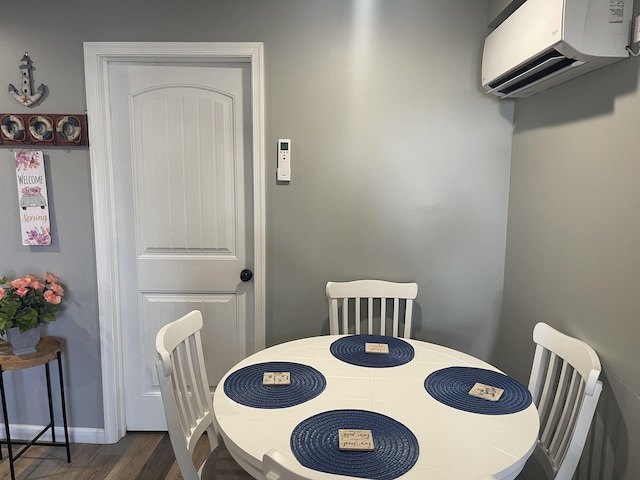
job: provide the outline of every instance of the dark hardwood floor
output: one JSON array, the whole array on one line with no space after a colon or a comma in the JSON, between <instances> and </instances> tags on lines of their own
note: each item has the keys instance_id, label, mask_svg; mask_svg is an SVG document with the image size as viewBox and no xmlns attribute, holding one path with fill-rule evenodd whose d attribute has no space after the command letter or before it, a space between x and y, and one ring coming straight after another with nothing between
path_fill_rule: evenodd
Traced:
<instances>
[{"instance_id":1,"label":"dark hardwood floor","mask_svg":"<svg viewBox=\"0 0 640 480\"><path fill-rule=\"evenodd\" d=\"M106 445L94 444L71 444L71 463L66 463L66 451L64 447L31 446L15 463L16 480L182 480L167 432L129 432L119 443ZM215 476L209 472L207 478L230 480L252 480L231 457L223 446L215 463ZM2 445L3 458L0 462L0 480L10 480L9 463L6 457L6 446ZM203 437L197 445L194 457L199 460L204 458L208 453L207 438Z\"/></svg>"}]
</instances>

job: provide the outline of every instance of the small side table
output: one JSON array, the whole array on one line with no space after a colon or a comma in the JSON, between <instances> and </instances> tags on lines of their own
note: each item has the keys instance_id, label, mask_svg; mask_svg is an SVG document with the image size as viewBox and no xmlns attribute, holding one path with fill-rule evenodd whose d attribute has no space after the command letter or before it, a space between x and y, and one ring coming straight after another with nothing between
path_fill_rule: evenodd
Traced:
<instances>
[{"instance_id":1,"label":"small side table","mask_svg":"<svg viewBox=\"0 0 640 480\"><path fill-rule=\"evenodd\" d=\"M2 403L2 410L5 426L6 439L0 441L0 460L2 456L1 447L3 443L7 445L11 479L15 480L14 463L31 445L66 446L67 462L71 461L63 381L63 375L61 361L62 344L58 339L51 337L42 337L36 348L36 352L22 356L14 355L11 346L6 343L0 344L0 399ZM10 424L7 414L4 380L4 372L8 370L21 370L34 367L45 365L48 400L50 423L45 427L30 441L12 440L10 434ZM64 427L65 442L56 442L49 363L57 358L61 400L62 415ZM39 441L40 437L48 431L51 431L52 442ZM14 455L12 446L16 444L25 446Z\"/></svg>"}]
</instances>

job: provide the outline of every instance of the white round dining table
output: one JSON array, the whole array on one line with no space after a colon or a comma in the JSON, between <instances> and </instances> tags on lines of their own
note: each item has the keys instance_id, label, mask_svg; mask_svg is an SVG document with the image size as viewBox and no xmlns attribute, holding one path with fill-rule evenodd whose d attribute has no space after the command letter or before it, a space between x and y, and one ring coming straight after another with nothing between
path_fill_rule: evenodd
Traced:
<instances>
[{"instance_id":1,"label":"white round dining table","mask_svg":"<svg viewBox=\"0 0 640 480\"><path fill-rule=\"evenodd\" d=\"M263 479L262 458L267 451L274 448L293 461L297 461L290 444L293 430L301 422L321 412L343 409L356 409L374 412L390 417L410 429L418 441L419 455L412 468L397 478L404 480L476 480L491 474L496 480L511 480L516 477L535 448L539 427L538 411L533 403L516 413L500 414L481 414L450 407L432 397L425 389L425 379L430 373L454 366L473 367L500 372L497 368L470 355L439 345L412 339L402 339L413 347L415 354L407 364L383 368L354 365L337 358L330 351L330 345L344 335L326 335L285 342L256 353L238 363L224 376L214 394L214 410L216 426L233 458L254 478ZM227 395L223 386L229 375L240 369L265 362L293 362L313 367L326 378L326 387L316 398L285 408L257 408L238 403Z\"/></svg>"}]
</instances>

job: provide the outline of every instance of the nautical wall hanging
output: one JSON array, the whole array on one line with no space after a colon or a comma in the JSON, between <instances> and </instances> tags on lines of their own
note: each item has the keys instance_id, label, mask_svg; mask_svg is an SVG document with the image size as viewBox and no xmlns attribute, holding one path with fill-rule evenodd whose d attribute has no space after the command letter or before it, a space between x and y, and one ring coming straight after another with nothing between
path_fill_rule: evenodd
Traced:
<instances>
[{"instance_id":1,"label":"nautical wall hanging","mask_svg":"<svg viewBox=\"0 0 640 480\"><path fill-rule=\"evenodd\" d=\"M21 151L15 153L15 162L22 235L22 244L30 246L51 245L51 238L47 189L43 155L43 151Z\"/></svg>"},{"instance_id":2,"label":"nautical wall hanging","mask_svg":"<svg viewBox=\"0 0 640 480\"><path fill-rule=\"evenodd\" d=\"M22 83L20 91L13 85L9 83L9 93L19 104L31 107L41 99L45 92L45 87L42 83L34 92L33 85L33 81L31 73L33 69L31 59L26 51L21 60L21 64L19 67L22 77Z\"/></svg>"},{"instance_id":3,"label":"nautical wall hanging","mask_svg":"<svg viewBox=\"0 0 640 480\"><path fill-rule=\"evenodd\" d=\"M7 146L19 145L58 146L66 147L87 146L88 144L86 115L82 114L0 114L0 145Z\"/></svg>"}]
</instances>

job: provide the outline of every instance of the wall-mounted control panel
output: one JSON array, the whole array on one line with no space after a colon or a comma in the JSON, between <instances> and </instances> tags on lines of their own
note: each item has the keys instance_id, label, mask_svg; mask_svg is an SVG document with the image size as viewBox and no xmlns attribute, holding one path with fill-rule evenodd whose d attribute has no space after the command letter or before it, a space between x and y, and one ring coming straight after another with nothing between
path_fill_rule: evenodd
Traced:
<instances>
[{"instance_id":1,"label":"wall-mounted control panel","mask_svg":"<svg viewBox=\"0 0 640 480\"><path fill-rule=\"evenodd\" d=\"M277 162L277 181L291 181L291 139L278 139Z\"/></svg>"}]
</instances>

